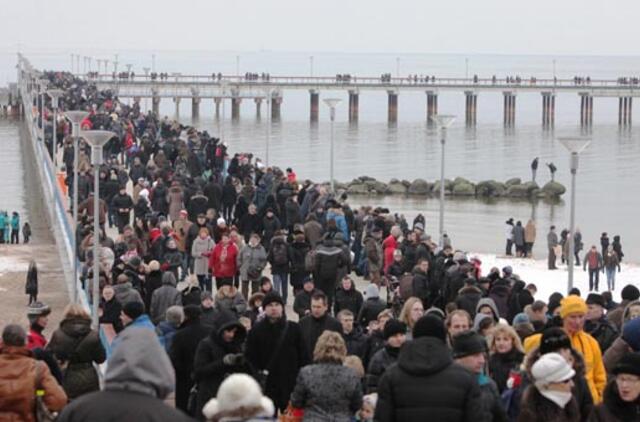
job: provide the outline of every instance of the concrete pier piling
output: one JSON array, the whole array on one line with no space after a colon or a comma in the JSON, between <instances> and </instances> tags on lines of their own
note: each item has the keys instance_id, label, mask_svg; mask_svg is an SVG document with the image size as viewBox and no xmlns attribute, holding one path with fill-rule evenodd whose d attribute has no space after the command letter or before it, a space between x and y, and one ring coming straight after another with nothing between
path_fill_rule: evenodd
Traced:
<instances>
[{"instance_id":1,"label":"concrete pier piling","mask_svg":"<svg viewBox=\"0 0 640 422\"><path fill-rule=\"evenodd\" d=\"M192 119L195 120L199 119L200 115L200 106L201 98L199 97L192 97Z\"/></svg>"},{"instance_id":2,"label":"concrete pier piling","mask_svg":"<svg viewBox=\"0 0 640 422\"><path fill-rule=\"evenodd\" d=\"M281 96L274 96L271 100L271 120L274 121L279 121L281 117L281 108L282 100L283 100Z\"/></svg>"},{"instance_id":3,"label":"concrete pier piling","mask_svg":"<svg viewBox=\"0 0 640 422\"><path fill-rule=\"evenodd\" d=\"M261 118L261 112L262 98L254 98L254 102L256 106L256 118L259 119Z\"/></svg>"},{"instance_id":4,"label":"concrete pier piling","mask_svg":"<svg viewBox=\"0 0 640 422\"><path fill-rule=\"evenodd\" d=\"M473 91L465 91L465 122L467 126L475 126L477 121L476 117L477 115L477 94Z\"/></svg>"},{"instance_id":5,"label":"concrete pier piling","mask_svg":"<svg viewBox=\"0 0 640 422\"><path fill-rule=\"evenodd\" d=\"M555 95L551 92L542 92L542 124L544 128L549 128L554 126L555 118Z\"/></svg>"},{"instance_id":6,"label":"concrete pier piling","mask_svg":"<svg viewBox=\"0 0 640 422\"><path fill-rule=\"evenodd\" d=\"M231 105L232 105L231 109L232 113L231 114L232 120L238 120L240 117L240 106L242 99L237 97L233 97L231 100Z\"/></svg>"},{"instance_id":7,"label":"concrete pier piling","mask_svg":"<svg viewBox=\"0 0 640 422\"><path fill-rule=\"evenodd\" d=\"M358 121L359 109L359 92L356 90L349 90L349 123L355 123Z\"/></svg>"},{"instance_id":8,"label":"concrete pier piling","mask_svg":"<svg viewBox=\"0 0 640 422\"><path fill-rule=\"evenodd\" d=\"M398 95L397 91L388 91L388 123L397 123L398 111Z\"/></svg>"},{"instance_id":9,"label":"concrete pier piling","mask_svg":"<svg viewBox=\"0 0 640 422\"><path fill-rule=\"evenodd\" d=\"M580 122L582 127L591 127L593 122L593 97L588 93L581 93L581 108L580 106L581 113Z\"/></svg>"},{"instance_id":10,"label":"concrete pier piling","mask_svg":"<svg viewBox=\"0 0 640 422\"><path fill-rule=\"evenodd\" d=\"M180 115L180 107L181 97L174 97L173 100L175 104L175 118L178 119L179 119Z\"/></svg>"},{"instance_id":11,"label":"concrete pier piling","mask_svg":"<svg viewBox=\"0 0 640 422\"><path fill-rule=\"evenodd\" d=\"M619 97L619 108L618 121L619 125L624 126L631 126L632 120L632 103L633 97Z\"/></svg>"},{"instance_id":12,"label":"concrete pier piling","mask_svg":"<svg viewBox=\"0 0 640 422\"><path fill-rule=\"evenodd\" d=\"M508 91L503 92L504 100L503 122L505 127L513 127L515 124L516 97L515 93Z\"/></svg>"},{"instance_id":13,"label":"concrete pier piling","mask_svg":"<svg viewBox=\"0 0 640 422\"><path fill-rule=\"evenodd\" d=\"M157 116L159 116L160 102L160 97L156 95L155 95L153 96L152 97L152 109L153 113Z\"/></svg>"},{"instance_id":14,"label":"concrete pier piling","mask_svg":"<svg viewBox=\"0 0 640 422\"><path fill-rule=\"evenodd\" d=\"M311 122L317 122L319 118L319 95L318 91L314 90L309 90L310 96L310 118Z\"/></svg>"},{"instance_id":15,"label":"concrete pier piling","mask_svg":"<svg viewBox=\"0 0 640 422\"><path fill-rule=\"evenodd\" d=\"M427 109L426 116L428 125L433 125L433 121L431 120L431 116L438 114L438 96L437 92L433 91L426 91L427 97Z\"/></svg>"},{"instance_id":16,"label":"concrete pier piling","mask_svg":"<svg viewBox=\"0 0 640 422\"><path fill-rule=\"evenodd\" d=\"M214 97L215 111L215 118L218 119L219 119L220 115L220 109L222 102L222 98L218 97Z\"/></svg>"}]
</instances>

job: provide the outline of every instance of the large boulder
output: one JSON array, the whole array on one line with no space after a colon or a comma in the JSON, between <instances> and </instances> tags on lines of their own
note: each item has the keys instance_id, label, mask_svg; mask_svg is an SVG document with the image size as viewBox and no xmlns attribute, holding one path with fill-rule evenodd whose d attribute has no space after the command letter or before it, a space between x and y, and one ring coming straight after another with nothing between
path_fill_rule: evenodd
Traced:
<instances>
[{"instance_id":1,"label":"large boulder","mask_svg":"<svg viewBox=\"0 0 640 422\"><path fill-rule=\"evenodd\" d=\"M376 179L372 177L364 175L365 176L360 176L358 179L363 182L371 181L375 181Z\"/></svg>"},{"instance_id":2,"label":"large boulder","mask_svg":"<svg viewBox=\"0 0 640 422\"><path fill-rule=\"evenodd\" d=\"M504 184L500 182L493 180L487 180L479 182L476 186L476 195L484 197L496 197L504 195L506 189Z\"/></svg>"},{"instance_id":3,"label":"large boulder","mask_svg":"<svg viewBox=\"0 0 640 422\"><path fill-rule=\"evenodd\" d=\"M461 177L456 177L453 181L454 186L458 184L472 184L472 182L465 178Z\"/></svg>"},{"instance_id":4,"label":"large boulder","mask_svg":"<svg viewBox=\"0 0 640 422\"><path fill-rule=\"evenodd\" d=\"M560 183L554 181L550 181L542 187L542 192L544 192L545 196L549 197L556 198L562 195L566 192L566 188Z\"/></svg>"},{"instance_id":5,"label":"large boulder","mask_svg":"<svg viewBox=\"0 0 640 422\"><path fill-rule=\"evenodd\" d=\"M475 187L473 184L466 182L462 182L458 183L454 183L453 187L452 194L456 196L474 196L475 194Z\"/></svg>"},{"instance_id":6,"label":"large boulder","mask_svg":"<svg viewBox=\"0 0 640 422\"><path fill-rule=\"evenodd\" d=\"M348 186L347 191L350 194L366 194L370 191L369 190L368 186L363 183L353 183Z\"/></svg>"},{"instance_id":7,"label":"large boulder","mask_svg":"<svg viewBox=\"0 0 640 422\"><path fill-rule=\"evenodd\" d=\"M514 198L525 198L529 196L529 193L526 186L522 184L515 184L508 186L506 192L506 196Z\"/></svg>"},{"instance_id":8,"label":"large boulder","mask_svg":"<svg viewBox=\"0 0 640 422\"><path fill-rule=\"evenodd\" d=\"M393 194L406 194L408 190L407 186L400 182L394 183L393 184L393 180L388 186L389 192Z\"/></svg>"},{"instance_id":9,"label":"large boulder","mask_svg":"<svg viewBox=\"0 0 640 422\"><path fill-rule=\"evenodd\" d=\"M526 188L528 196L532 197L535 196L535 192L540 189L536 182L532 181L530 181L522 184L522 186Z\"/></svg>"},{"instance_id":10,"label":"large boulder","mask_svg":"<svg viewBox=\"0 0 640 422\"><path fill-rule=\"evenodd\" d=\"M512 185L518 185L522 183L521 179L516 177L517 178L511 178L506 181L505 184L508 187Z\"/></svg>"},{"instance_id":11,"label":"large boulder","mask_svg":"<svg viewBox=\"0 0 640 422\"><path fill-rule=\"evenodd\" d=\"M415 179L411 184L408 189L408 193L414 195L427 195L429 192L429 186L428 182L423 179Z\"/></svg>"},{"instance_id":12,"label":"large boulder","mask_svg":"<svg viewBox=\"0 0 640 422\"><path fill-rule=\"evenodd\" d=\"M445 185L444 183L445 190L445 194L449 194L452 192L454 184L452 183L454 182L449 179L445 179ZM435 195L439 195L440 189L440 180L437 180L434 184L432 190L432 191Z\"/></svg>"},{"instance_id":13,"label":"large boulder","mask_svg":"<svg viewBox=\"0 0 640 422\"><path fill-rule=\"evenodd\" d=\"M388 186L388 185L383 182L379 181L367 181L365 184L368 186L370 191L374 191L378 194L389 194L390 192Z\"/></svg>"}]
</instances>

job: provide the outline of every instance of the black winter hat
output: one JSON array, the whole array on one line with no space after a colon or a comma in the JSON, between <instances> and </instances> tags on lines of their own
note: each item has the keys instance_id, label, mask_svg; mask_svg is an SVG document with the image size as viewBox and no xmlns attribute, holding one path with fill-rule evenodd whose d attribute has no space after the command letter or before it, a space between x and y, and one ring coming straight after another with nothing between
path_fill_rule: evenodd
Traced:
<instances>
[{"instance_id":1,"label":"black winter hat","mask_svg":"<svg viewBox=\"0 0 640 422\"><path fill-rule=\"evenodd\" d=\"M427 314L420 318L416 323L413 329L413 338L416 339L422 337L434 337L446 342L446 330L442 318L432 314Z\"/></svg>"},{"instance_id":2,"label":"black winter hat","mask_svg":"<svg viewBox=\"0 0 640 422\"><path fill-rule=\"evenodd\" d=\"M184 317L185 315L185 320L187 320L191 321L200 318L202 311L199 305L188 305L183 307Z\"/></svg>"},{"instance_id":3,"label":"black winter hat","mask_svg":"<svg viewBox=\"0 0 640 422\"><path fill-rule=\"evenodd\" d=\"M638 300L640 297L640 291L636 286L632 285L629 284L623 288L621 292L621 296L622 300L633 301Z\"/></svg>"},{"instance_id":4,"label":"black winter hat","mask_svg":"<svg viewBox=\"0 0 640 422\"><path fill-rule=\"evenodd\" d=\"M561 349L571 349L572 347L571 341L566 333L562 328L557 327L553 327L547 329L543 331L540 343L540 354L544 354L558 351Z\"/></svg>"},{"instance_id":5,"label":"black winter hat","mask_svg":"<svg viewBox=\"0 0 640 422\"><path fill-rule=\"evenodd\" d=\"M139 317L145 313L145 308L144 303L136 301L132 301L125 303L122 309L123 313L133 320L137 319Z\"/></svg>"},{"instance_id":6,"label":"black winter hat","mask_svg":"<svg viewBox=\"0 0 640 422\"><path fill-rule=\"evenodd\" d=\"M612 372L616 375L621 374L630 374L640 376L640 352L635 352L631 353L628 353L623 356L614 368Z\"/></svg>"},{"instance_id":7,"label":"black winter hat","mask_svg":"<svg viewBox=\"0 0 640 422\"><path fill-rule=\"evenodd\" d=\"M605 307L605 302L603 296L599 294L595 293L591 293L587 296L586 303L587 305L592 304L596 305L600 305L601 307Z\"/></svg>"},{"instance_id":8,"label":"black winter hat","mask_svg":"<svg viewBox=\"0 0 640 422\"><path fill-rule=\"evenodd\" d=\"M453 337L452 346L453 358L460 358L479 353L487 353L487 344L485 339L479 334L471 330L467 330Z\"/></svg>"},{"instance_id":9,"label":"black winter hat","mask_svg":"<svg viewBox=\"0 0 640 422\"><path fill-rule=\"evenodd\" d=\"M274 291L270 291L272 292L267 293L264 298L262 302L263 310L268 305L272 303L276 302L280 304L284 307L285 305L281 295Z\"/></svg>"},{"instance_id":10,"label":"black winter hat","mask_svg":"<svg viewBox=\"0 0 640 422\"><path fill-rule=\"evenodd\" d=\"M386 340L393 336L397 334L406 334L407 330L406 324L396 319L389 319L385 324L383 332L384 338Z\"/></svg>"}]
</instances>

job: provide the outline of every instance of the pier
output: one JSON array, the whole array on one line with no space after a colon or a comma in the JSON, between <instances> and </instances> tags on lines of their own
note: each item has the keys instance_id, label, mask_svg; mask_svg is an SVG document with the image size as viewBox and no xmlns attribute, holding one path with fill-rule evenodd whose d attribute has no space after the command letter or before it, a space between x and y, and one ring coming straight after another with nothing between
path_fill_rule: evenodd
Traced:
<instances>
[{"instance_id":1,"label":"pier","mask_svg":"<svg viewBox=\"0 0 640 422\"><path fill-rule=\"evenodd\" d=\"M539 93L541 97L541 124L546 128L553 127L555 120L555 98L558 93L573 93L581 99L579 121L582 127L591 127L593 120L594 98L619 98L618 122L620 126L631 126L632 102L634 97L640 96L640 86L624 80L594 79L551 79L477 78L442 78L438 77L414 78L335 76L280 76L262 75L258 78L226 75L177 75L161 78L157 75L140 75L127 73L113 74L90 73L78 76L94 82L100 90L109 89L121 97L151 98L153 111L158 112L161 99L172 99L177 115L181 99L192 99L192 118L200 117L200 103L202 99L213 99L215 106L214 116L219 116L221 103L230 102L232 119L240 119L240 105L244 100L255 103L257 116L261 115L262 101L270 101L271 119L278 120L281 116L281 105L284 100L284 92L288 90L306 90L309 94L309 117L312 122L318 121L320 99L323 91L345 91L348 96L348 121L354 123L358 121L361 92L384 91L388 97L388 123L397 123L402 93L421 91L425 93L426 120L430 122L430 116L438 113L438 96L443 95L465 95L465 122L468 127L477 124L478 96L484 93L503 93L503 122L506 127L513 127L516 122L516 105L518 95L522 93Z\"/></svg>"}]
</instances>

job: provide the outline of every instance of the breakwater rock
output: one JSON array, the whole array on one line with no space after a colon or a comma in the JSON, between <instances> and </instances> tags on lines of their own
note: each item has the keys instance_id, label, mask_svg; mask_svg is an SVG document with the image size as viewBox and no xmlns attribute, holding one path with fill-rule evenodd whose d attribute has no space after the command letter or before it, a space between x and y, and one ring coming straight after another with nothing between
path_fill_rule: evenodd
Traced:
<instances>
[{"instance_id":1,"label":"breakwater rock","mask_svg":"<svg viewBox=\"0 0 640 422\"><path fill-rule=\"evenodd\" d=\"M484 180L475 183L462 177L452 179L445 179L445 192L446 196L463 197L479 197L486 198L497 197L529 199L541 198L558 199L566 192L566 188L558 182L551 181L540 187L536 182L530 181L523 182L520 178L512 178L503 182L492 180ZM440 191L440 181L430 182L420 178L412 181L393 179L386 183L369 176L361 176L347 183L336 182L336 189L345 191L350 194L361 195L396 195L419 196L438 196Z\"/></svg>"}]
</instances>

